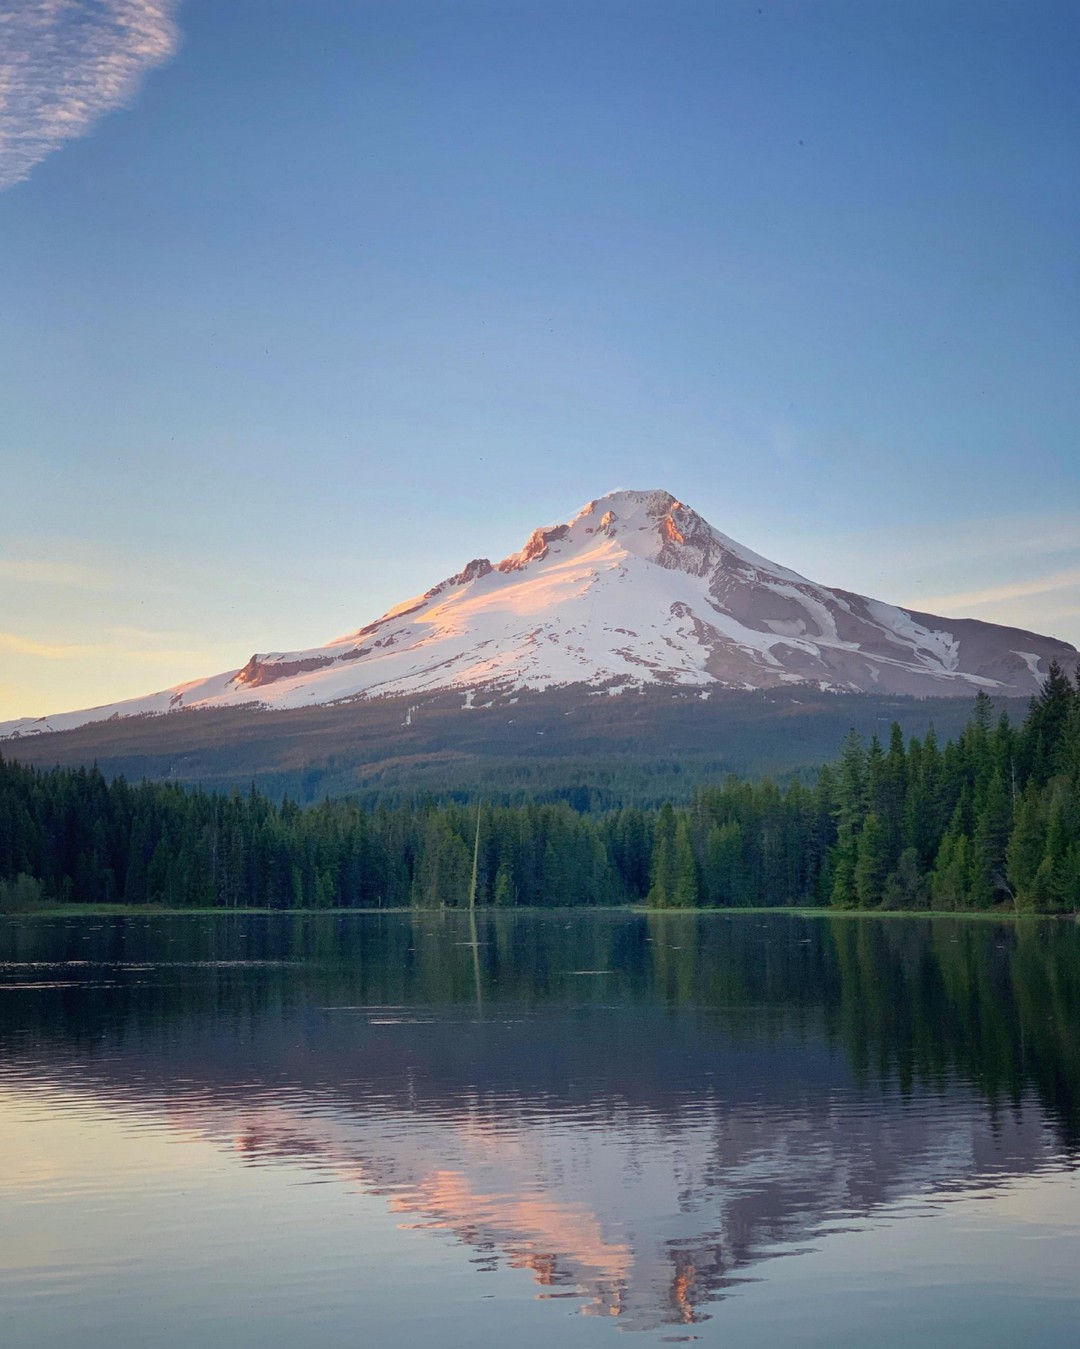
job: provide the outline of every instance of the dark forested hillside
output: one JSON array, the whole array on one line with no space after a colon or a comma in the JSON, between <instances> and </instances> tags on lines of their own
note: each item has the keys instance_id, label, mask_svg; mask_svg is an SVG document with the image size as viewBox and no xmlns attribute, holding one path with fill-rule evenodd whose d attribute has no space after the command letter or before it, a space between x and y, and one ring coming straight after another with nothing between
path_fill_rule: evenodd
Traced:
<instances>
[{"instance_id":1,"label":"dark forested hillside","mask_svg":"<svg viewBox=\"0 0 1080 1349\"><path fill-rule=\"evenodd\" d=\"M504 803L564 801L578 809L606 810L629 803L649 807L689 801L696 788L731 774L787 782L797 771L808 777L834 754L848 728L887 737L891 722L898 721L905 736L924 735L932 725L943 740L960 734L970 705L958 698L921 699L825 693L806 688L752 692L647 688L614 696L581 686L491 698L489 705L464 707L461 693L375 700L289 711L191 710L159 716L111 720L73 730L5 742L4 754L39 767L97 765L104 774L244 791L253 783L275 802L288 797L304 805L346 795L370 805L407 800L420 791L461 801L477 797ZM1022 718L1026 702L1004 699L995 706Z\"/></svg>"},{"instance_id":2,"label":"dark forested hillside","mask_svg":"<svg viewBox=\"0 0 1080 1349\"><path fill-rule=\"evenodd\" d=\"M500 905L647 903L656 907L829 905L840 908L964 910L1006 905L1020 911L1062 912L1080 909L1080 689L1055 667L1021 725L1015 726L981 694L962 733L942 747L934 733L907 739L896 722L886 742L849 733L838 760L820 770L812 786L736 779L698 788L688 803L583 813L565 803L439 803L432 797L367 807L354 801L327 801L312 807L273 801L255 789L227 794L149 782L136 786L89 768L40 770L0 759L0 907L27 907L39 902L161 904L172 907L375 907L464 904L471 890L475 846L477 903Z\"/></svg>"}]
</instances>

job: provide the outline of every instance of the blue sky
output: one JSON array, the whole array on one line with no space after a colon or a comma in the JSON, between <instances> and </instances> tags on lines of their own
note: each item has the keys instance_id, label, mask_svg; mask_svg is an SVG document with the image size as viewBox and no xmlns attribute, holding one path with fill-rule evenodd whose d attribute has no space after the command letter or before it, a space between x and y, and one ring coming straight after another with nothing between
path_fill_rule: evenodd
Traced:
<instances>
[{"instance_id":1,"label":"blue sky","mask_svg":"<svg viewBox=\"0 0 1080 1349\"><path fill-rule=\"evenodd\" d=\"M1080 639L1080 88L1074 69L1080 13L1072 3L805 3L309 0L76 3L47 21L30 4L0 3L18 93L0 119L0 717L104 702L242 664L252 652L314 645L352 628L480 555L503 555L530 531L616 486L668 488L742 542L827 584Z\"/></svg>"}]
</instances>

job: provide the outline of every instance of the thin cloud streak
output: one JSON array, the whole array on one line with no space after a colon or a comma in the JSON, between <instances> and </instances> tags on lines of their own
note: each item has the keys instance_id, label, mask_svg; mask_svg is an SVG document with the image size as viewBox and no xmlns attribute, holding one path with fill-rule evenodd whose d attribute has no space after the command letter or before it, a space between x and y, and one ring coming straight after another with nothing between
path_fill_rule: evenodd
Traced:
<instances>
[{"instance_id":1,"label":"thin cloud streak","mask_svg":"<svg viewBox=\"0 0 1080 1349\"><path fill-rule=\"evenodd\" d=\"M1036 596L1080 585L1080 568L1074 568L1023 581L1006 584L990 588L933 597L920 597L916 600L906 602L905 607L915 607L927 610L969 608L1006 602L1011 600Z\"/></svg>"},{"instance_id":2,"label":"thin cloud streak","mask_svg":"<svg viewBox=\"0 0 1080 1349\"><path fill-rule=\"evenodd\" d=\"M105 658L144 665L172 666L178 663L221 660L221 653L211 646L169 646L152 644L176 639L177 634L130 631L112 630L109 641L87 643L42 641L12 632L0 632L0 650L16 655L48 660L95 659ZM126 636L142 636L144 645L134 645L122 639ZM228 668L225 660L220 668Z\"/></svg>"},{"instance_id":3,"label":"thin cloud streak","mask_svg":"<svg viewBox=\"0 0 1080 1349\"><path fill-rule=\"evenodd\" d=\"M104 571L80 564L24 558L0 558L0 578L22 583L53 585L79 589L104 590L115 584L115 578Z\"/></svg>"},{"instance_id":4,"label":"thin cloud streak","mask_svg":"<svg viewBox=\"0 0 1080 1349\"><path fill-rule=\"evenodd\" d=\"M820 531L803 535L798 521L792 521L787 531L788 557L780 559L797 570L805 568L818 580L826 581L830 559L837 558L849 569L873 560L884 570L897 575L917 569L924 573L943 568L960 571L986 559L998 566L1023 565L1023 559L1059 557L1062 562L1071 562L1080 545L1080 514L1055 512L1036 515L958 520L948 525L916 525L908 521L899 527L881 521L873 530L859 529L839 532L823 540ZM760 550L762 544L749 537L739 540ZM808 561L791 555L803 551Z\"/></svg>"},{"instance_id":5,"label":"thin cloud streak","mask_svg":"<svg viewBox=\"0 0 1080 1349\"><path fill-rule=\"evenodd\" d=\"M85 645L42 642L20 636L14 633L0 632L0 649L19 655L30 656L48 660L60 660L76 658L85 654L92 649Z\"/></svg>"},{"instance_id":6,"label":"thin cloud streak","mask_svg":"<svg viewBox=\"0 0 1080 1349\"><path fill-rule=\"evenodd\" d=\"M41 161L66 143L87 134L104 115L131 102L149 72L172 58L179 46L179 31L174 16L180 0L36 0L0 0L0 192L25 180Z\"/></svg>"}]
</instances>

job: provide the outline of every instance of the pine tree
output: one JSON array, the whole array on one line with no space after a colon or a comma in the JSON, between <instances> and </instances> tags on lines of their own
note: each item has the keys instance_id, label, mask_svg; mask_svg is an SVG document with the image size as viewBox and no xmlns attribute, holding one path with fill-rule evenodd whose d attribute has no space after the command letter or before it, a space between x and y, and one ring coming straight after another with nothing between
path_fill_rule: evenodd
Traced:
<instances>
[{"instance_id":1,"label":"pine tree","mask_svg":"<svg viewBox=\"0 0 1080 1349\"><path fill-rule=\"evenodd\" d=\"M703 872L705 892L709 904L721 907L742 905L745 901L745 882L743 856L743 830L737 819L718 825L714 825L707 836Z\"/></svg>"},{"instance_id":2,"label":"pine tree","mask_svg":"<svg viewBox=\"0 0 1080 1349\"><path fill-rule=\"evenodd\" d=\"M995 901L998 891L1004 887L1005 860L1012 815L1010 800L1000 767L995 766L984 793L984 800L976 821L971 858L970 894L972 906L978 908L990 908Z\"/></svg>"},{"instance_id":3,"label":"pine tree","mask_svg":"<svg viewBox=\"0 0 1080 1349\"><path fill-rule=\"evenodd\" d=\"M859 735L852 729L845 740L837 773L834 807L837 835L831 858L832 881L830 903L835 907L846 908L855 906L858 898L856 874L858 834L865 818L867 803L867 776L866 757Z\"/></svg>"},{"instance_id":4,"label":"pine tree","mask_svg":"<svg viewBox=\"0 0 1080 1349\"><path fill-rule=\"evenodd\" d=\"M1071 889L1069 870L1072 839L1069 830L1067 793L1063 781L1051 796L1043 855L1036 873L1034 884L1035 907L1040 911L1062 911Z\"/></svg>"},{"instance_id":5,"label":"pine tree","mask_svg":"<svg viewBox=\"0 0 1080 1349\"><path fill-rule=\"evenodd\" d=\"M882 782L877 811L885 829L887 857L890 868L895 866L904 845L904 809L907 792L908 765L902 730L898 722L892 722L889 747L883 767Z\"/></svg>"},{"instance_id":6,"label":"pine tree","mask_svg":"<svg viewBox=\"0 0 1080 1349\"><path fill-rule=\"evenodd\" d=\"M829 902L832 907L844 909L855 907L857 899L857 893L855 872L856 864L856 845L854 841L838 843L832 852L830 859L831 884Z\"/></svg>"},{"instance_id":7,"label":"pine tree","mask_svg":"<svg viewBox=\"0 0 1080 1349\"><path fill-rule=\"evenodd\" d=\"M673 842L671 904L676 907L695 907L699 901L699 887L697 869L692 847L689 828L687 820L684 816L677 824Z\"/></svg>"},{"instance_id":8,"label":"pine tree","mask_svg":"<svg viewBox=\"0 0 1080 1349\"><path fill-rule=\"evenodd\" d=\"M1045 851L1045 826L1043 821L1039 795L1033 782L1024 792L1015 811L1014 823L1007 847L1007 879L1013 893L1015 907L1025 909L1033 907L1032 886Z\"/></svg>"},{"instance_id":9,"label":"pine tree","mask_svg":"<svg viewBox=\"0 0 1080 1349\"><path fill-rule=\"evenodd\" d=\"M895 870L890 873L884 886L882 907L893 910L917 910L925 907L928 900L928 880L919 870L918 856L914 848L907 848L900 853Z\"/></svg>"},{"instance_id":10,"label":"pine tree","mask_svg":"<svg viewBox=\"0 0 1080 1349\"><path fill-rule=\"evenodd\" d=\"M886 829L876 814L870 813L866 818L862 830L857 839L853 878L856 902L860 908L874 908L881 903L886 876L888 872L888 841Z\"/></svg>"},{"instance_id":11,"label":"pine tree","mask_svg":"<svg viewBox=\"0 0 1080 1349\"><path fill-rule=\"evenodd\" d=\"M662 809L657 820L651 870L651 883L647 898L648 906L660 908L668 907L673 903L676 886L676 851L675 840L676 828L674 811L669 802Z\"/></svg>"},{"instance_id":12,"label":"pine tree","mask_svg":"<svg viewBox=\"0 0 1080 1349\"><path fill-rule=\"evenodd\" d=\"M1022 736L1021 757L1026 776L1042 787L1063 765L1066 739L1065 735L1078 694L1058 663L1054 660L1050 665L1047 677L1039 693L1032 701Z\"/></svg>"},{"instance_id":13,"label":"pine tree","mask_svg":"<svg viewBox=\"0 0 1080 1349\"><path fill-rule=\"evenodd\" d=\"M969 843L966 835L947 832L942 841L936 862L930 878L930 889L933 908L946 911L959 911L968 907Z\"/></svg>"}]
</instances>

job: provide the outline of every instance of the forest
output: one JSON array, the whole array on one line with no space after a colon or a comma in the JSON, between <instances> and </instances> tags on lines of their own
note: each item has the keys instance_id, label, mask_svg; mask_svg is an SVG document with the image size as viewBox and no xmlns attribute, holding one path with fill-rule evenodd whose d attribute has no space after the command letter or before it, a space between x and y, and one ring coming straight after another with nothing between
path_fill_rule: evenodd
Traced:
<instances>
[{"instance_id":1,"label":"forest","mask_svg":"<svg viewBox=\"0 0 1080 1349\"><path fill-rule=\"evenodd\" d=\"M816 906L845 910L1075 912L1080 909L1080 684L1054 665L1019 726L980 693L963 732L942 746L932 732L906 739L896 723L887 745L849 733L837 757L808 783L728 780L698 788L689 803L647 809L633 804L589 814L562 803L461 803L424 797L379 804L344 799L303 807L288 799L277 803L255 789L226 793L106 777L95 768L34 769L0 757L0 909L11 911L67 903L232 909L456 907L470 903L500 906L645 904L660 909Z\"/></svg>"}]
</instances>

